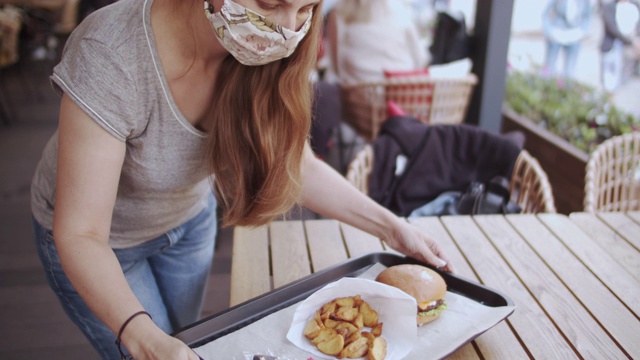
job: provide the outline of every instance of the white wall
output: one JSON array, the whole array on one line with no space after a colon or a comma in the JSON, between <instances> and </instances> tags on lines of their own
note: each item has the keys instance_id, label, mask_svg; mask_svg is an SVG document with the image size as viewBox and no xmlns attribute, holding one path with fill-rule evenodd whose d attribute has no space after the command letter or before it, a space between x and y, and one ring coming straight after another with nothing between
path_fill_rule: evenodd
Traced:
<instances>
[{"instance_id":1,"label":"white wall","mask_svg":"<svg viewBox=\"0 0 640 360\"><path fill-rule=\"evenodd\" d=\"M515 0L512 18L512 27L511 25L512 32L518 33L519 32L538 32L542 30L542 14L549 0Z\"/></svg>"},{"instance_id":2,"label":"white wall","mask_svg":"<svg viewBox=\"0 0 640 360\"><path fill-rule=\"evenodd\" d=\"M475 17L475 12L476 4L477 0L450 0L450 11L459 11L463 13L465 17L465 22L468 29L472 29L474 25Z\"/></svg>"}]
</instances>

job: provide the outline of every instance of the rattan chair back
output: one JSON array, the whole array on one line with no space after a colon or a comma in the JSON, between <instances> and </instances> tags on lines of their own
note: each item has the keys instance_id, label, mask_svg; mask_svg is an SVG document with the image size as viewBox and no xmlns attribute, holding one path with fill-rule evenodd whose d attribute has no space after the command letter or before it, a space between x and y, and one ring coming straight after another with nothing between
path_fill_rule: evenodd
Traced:
<instances>
[{"instance_id":1,"label":"rattan chair back","mask_svg":"<svg viewBox=\"0 0 640 360\"><path fill-rule=\"evenodd\" d=\"M393 101L408 115L412 116L427 124L456 124L463 123L474 87L477 83L477 77L473 74L468 74L464 77L448 78L436 78L424 75L392 77L382 81L365 83L341 87L341 97L344 120L354 128L358 134L369 141L376 138L381 124L387 117L387 101Z\"/></svg>"},{"instance_id":2,"label":"rattan chair back","mask_svg":"<svg viewBox=\"0 0 640 360\"><path fill-rule=\"evenodd\" d=\"M640 131L613 137L603 142L593 151L587 163L585 182L585 189L584 210L588 212L635 211L640 210Z\"/></svg>"},{"instance_id":3,"label":"rattan chair back","mask_svg":"<svg viewBox=\"0 0 640 360\"><path fill-rule=\"evenodd\" d=\"M546 173L542 168L536 158L532 156L529 152L523 149L520 153L516 160L512 174L510 184L511 201L517 203L522 209L522 213L555 213L556 211L554 199L551 186Z\"/></svg>"},{"instance_id":4,"label":"rattan chair back","mask_svg":"<svg viewBox=\"0 0 640 360\"><path fill-rule=\"evenodd\" d=\"M373 168L373 147L367 144L358 152L350 163L347 170L346 176L347 180L361 192L368 195L368 180Z\"/></svg>"},{"instance_id":5,"label":"rattan chair back","mask_svg":"<svg viewBox=\"0 0 640 360\"><path fill-rule=\"evenodd\" d=\"M552 189L546 173L542 168L537 160L525 150L522 150L516 160L510 183L511 201L518 204L522 209L522 213L555 213L556 211ZM368 179L372 172L374 159L373 147L367 143L356 155L349 165L347 170L346 177L348 181L363 193L368 194Z\"/></svg>"}]
</instances>

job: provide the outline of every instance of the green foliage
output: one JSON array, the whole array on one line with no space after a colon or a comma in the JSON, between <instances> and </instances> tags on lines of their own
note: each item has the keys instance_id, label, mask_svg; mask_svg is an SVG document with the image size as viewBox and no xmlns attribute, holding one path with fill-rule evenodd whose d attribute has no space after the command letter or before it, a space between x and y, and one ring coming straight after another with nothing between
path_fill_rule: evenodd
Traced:
<instances>
[{"instance_id":1,"label":"green foliage","mask_svg":"<svg viewBox=\"0 0 640 360\"><path fill-rule=\"evenodd\" d=\"M640 130L640 119L622 111L609 103L606 96L591 87L574 81L563 84L560 80L553 78L545 78L532 73L518 72L508 72L506 84L505 105L513 111L531 120L538 125L563 138L578 148L589 153L601 142L613 136L634 131Z\"/></svg>"}]
</instances>

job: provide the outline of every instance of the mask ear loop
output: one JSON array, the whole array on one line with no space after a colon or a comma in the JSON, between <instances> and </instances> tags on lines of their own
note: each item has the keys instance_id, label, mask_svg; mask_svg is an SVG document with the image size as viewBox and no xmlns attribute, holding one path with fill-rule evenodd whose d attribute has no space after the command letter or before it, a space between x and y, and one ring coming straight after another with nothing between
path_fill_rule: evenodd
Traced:
<instances>
[{"instance_id":1,"label":"mask ear loop","mask_svg":"<svg viewBox=\"0 0 640 360\"><path fill-rule=\"evenodd\" d=\"M214 12L214 8L213 6L209 1L205 0L205 1L207 4L207 11L211 14L215 13Z\"/></svg>"}]
</instances>

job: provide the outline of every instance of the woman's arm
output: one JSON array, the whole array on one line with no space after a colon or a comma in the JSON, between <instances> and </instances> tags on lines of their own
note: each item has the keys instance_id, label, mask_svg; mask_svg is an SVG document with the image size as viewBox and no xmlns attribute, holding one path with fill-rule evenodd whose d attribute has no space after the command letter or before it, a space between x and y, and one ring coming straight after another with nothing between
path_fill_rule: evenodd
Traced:
<instances>
[{"instance_id":1,"label":"woman's arm","mask_svg":"<svg viewBox=\"0 0 640 360\"><path fill-rule=\"evenodd\" d=\"M404 254L446 270L453 271L452 266L445 255L434 240L428 237L416 227L399 218L364 194L360 192L343 177L325 163L315 157L308 145L305 150L303 165L303 205L313 211L351 225L380 238L393 248Z\"/></svg>"},{"instance_id":2,"label":"woman's arm","mask_svg":"<svg viewBox=\"0 0 640 360\"><path fill-rule=\"evenodd\" d=\"M589 0L583 0L583 11L581 15L580 26L581 29L584 37L588 36L589 34L590 27L591 23L592 11L592 7Z\"/></svg>"},{"instance_id":3,"label":"woman's arm","mask_svg":"<svg viewBox=\"0 0 640 360\"><path fill-rule=\"evenodd\" d=\"M555 6L556 1L549 1L543 12L542 21L543 32L546 37L552 38L553 29L551 18L555 18L556 14L555 10Z\"/></svg>"},{"instance_id":4,"label":"woman's arm","mask_svg":"<svg viewBox=\"0 0 640 360\"><path fill-rule=\"evenodd\" d=\"M57 180L53 230L55 242L63 269L76 290L90 308L116 335L127 318L143 308L129 287L118 261L108 243L112 214L115 202L119 179L127 145L106 132L65 95L62 99L60 112ZM177 355L172 349L184 347L182 354L187 354L188 348L177 340L169 337L146 316L139 316L130 322L122 336L123 344L139 359L155 358L153 352Z\"/></svg>"}]
</instances>

